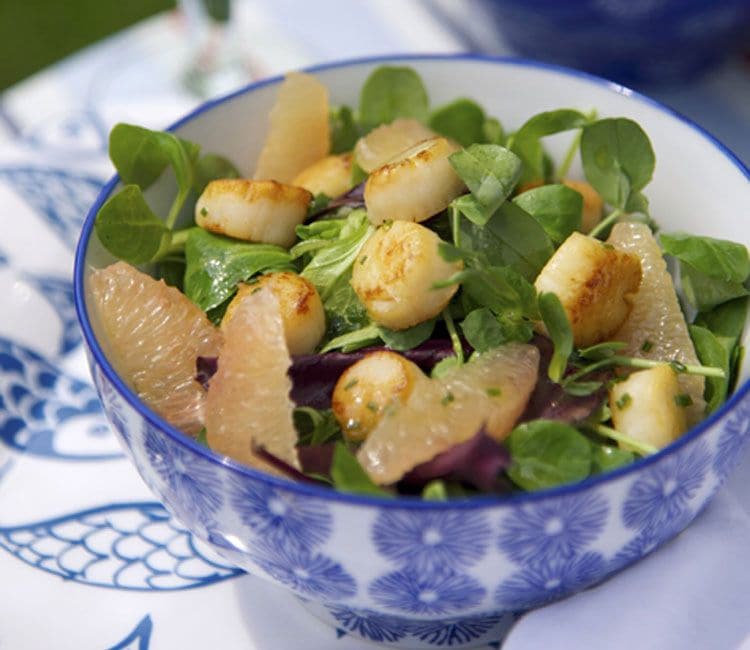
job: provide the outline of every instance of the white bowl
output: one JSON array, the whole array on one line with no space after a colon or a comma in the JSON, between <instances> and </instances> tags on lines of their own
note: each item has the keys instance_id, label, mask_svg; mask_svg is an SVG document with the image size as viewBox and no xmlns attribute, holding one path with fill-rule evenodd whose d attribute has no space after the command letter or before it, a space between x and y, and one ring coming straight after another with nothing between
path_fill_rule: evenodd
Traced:
<instances>
[{"instance_id":1,"label":"white bowl","mask_svg":"<svg viewBox=\"0 0 750 650\"><path fill-rule=\"evenodd\" d=\"M499 639L515 613L591 586L634 562L682 530L708 502L725 479L740 446L750 437L750 387L747 367L742 369L739 388L723 407L668 448L630 466L577 484L536 493L444 503L347 495L262 474L216 454L174 429L142 404L110 365L90 320L87 278L91 270L113 261L92 235L95 213L117 185L117 178L108 184L87 217L76 258L75 285L77 305L95 381L107 413L144 480L178 519L225 557L250 572L290 588L321 618L364 638L402 647L467 646ZM653 215L665 230L680 230L750 243L750 233L741 220L750 204L749 174L727 149L701 129L658 103L601 79L555 67L522 61L459 56L427 56L346 62L317 68L313 71L330 90L332 102L356 105L363 80L382 63L412 65L424 79L433 107L461 96L473 98L511 130L535 112L562 107L597 110L600 115L634 118L650 136L658 161L653 181L646 189ZM175 132L235 161L243 171L250 174L264 138L266 121L280 82L278 78L255 84L223 99L208 103L176 124ZM156 206L168 204L164 184L157 184L147 195ZM552 140L552 155L560 155L564 142Z\"/></svg>"}]
</instances>

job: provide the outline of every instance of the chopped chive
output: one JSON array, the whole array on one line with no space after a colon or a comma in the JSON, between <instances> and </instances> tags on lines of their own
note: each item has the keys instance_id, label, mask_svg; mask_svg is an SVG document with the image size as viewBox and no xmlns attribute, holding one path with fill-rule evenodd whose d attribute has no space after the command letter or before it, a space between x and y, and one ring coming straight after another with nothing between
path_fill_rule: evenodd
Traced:
<instances>
[{"instance_id":1,"label":"chopped chive","mask_svg":"<svg viewBox=\"0 0 750 650\"><path fill-rule=\"evenodd\" d=\"M615 404L619 410L623 410L629 406L632 402L632 398L629 393L625 393L617 400L616 400Z\"/></svg>"},{"instance_id":2,"label":"chopped chive","mask_svg":"<svg viewBox=\"0 0 750 650\"><path fill-rule=\"evenodd\" d=\"M364 265L369 256L365 255L360 259L360 265Z\"/></svg>"},{"instance_id":3,"label":"chopped chive","mask_svg":"<svg viewBox=\"0 0 750 650\"><path fill-rule=\"evenodd\" d=\"M206 207L202 207L200 211L201 216L206 216L208 213L208 209L207 211Z\"/></svg>"},{"instance_id":4,"label":"chopped chive","mask_svg":"<svg viewBox=\"0 0 750 650\"><path fill-rule=\"evenodd\" d=\"M687 393L683 393L674 396L674 400L678 407L688 407L692 405L693 401L691 397Z\"/></svg>"},{"instance_id":5,"label":"chopped chive","mask_svg":"<svg viewBox=\"0 0 750 650\"><path fill-rule=\"evenodd\" d=\"M366 408L371 411L375 413L379 411L378 405L374 402L371 401L367 403Z\"/></svg>"},{"instance_id":6,"label":"chopped chive","mask_svg":"<svg viewBox=\"0 0 750 650\"><path fill-rule=\"evenodd\" d=\"M453 394L449 391L441 401L442 406L446 406L453 402L455 398Z\"/></svg>"},{"instance_id":7,"label":"chopped chive","mask_svg":"<svg viewBox=\"0 0 750 650\"><path fill-rule=\"evenodd\" d=\"M494 387L488 387L486 390L486 394L491 397L498 397L500 396L502 392L500 388Z\"/></svg>"},{"instance_id":8,"label":"chopped chive","mask_svg":"<svg viewBox=\"0 0 750 650\"><path fill-rule=\"evenodd\" d=\"M653 343L649 340L644 340L644 341L641 347L641 351L645 353L650 351L653 347Z\"/></svg>"},{"instance_id":9,"label":"chopped chive","mask_svg":"<svg viewBox=\"0 0 750 650\"><path fill-rule=\"evenodd\" d=\"M344 390L349 390L358 384L358 380L357 378L353 378L344 386Z\"/></svg>"},{"instance_id":10,"label":"chopped chive","mask_svg":"<svg viewBox=\"0 0 750 650\"><path fill-rule=\"evenodd\" d=\"M685 373L687 370L687 366L683 363L676 360L669 361L669 364L676 373Z\"/></svg>"}]
</instances>

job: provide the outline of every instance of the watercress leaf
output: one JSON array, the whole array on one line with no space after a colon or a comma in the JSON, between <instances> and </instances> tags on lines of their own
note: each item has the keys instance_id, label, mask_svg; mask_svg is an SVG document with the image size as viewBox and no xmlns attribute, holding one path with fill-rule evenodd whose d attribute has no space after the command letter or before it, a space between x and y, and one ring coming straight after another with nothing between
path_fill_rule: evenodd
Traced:
<instances>
[{"instance_id":1,"label":"watercress leaf","mask_svg":"<svg viewBox=\"0 0 750 650\"><path fill-rule=\"evenodd\" d=\"M592 446L588 439L576 429L569 425L553 420L534 420L516 427L505 441L511 453L512 463L506 473L514 483L524 489L532 491L580 481L589 476L592 464Z\"/></svg>"},{"instance_id":2,"label":"watercress leaf","mask_svg":"<svg viewBox=\"0 0 750 650\"><path fill-rule=\"evenodd\" d=\"M477 351L481 353L497 347L509 341L505 328L500 323L495 315L487 307L481 307L470 312L460 325L462 331L469 344Z\"/></svg>"},{"instance_id":3,"label":"watercress leaf","mask_svg":"<svg viewBox=\"0 0 750 650\"><path fill-rule=\"evenodd\" d=\"M597 361L610 358L623 350L627 347L627 344L619 341L607 341L579 350L578 353L580 357L589 361Z\"/></svg>"},{"instance_id":4,"label":"watercress leaf","mask_svg":"<svg viewBox=\"0 0 750 650\"><path fill-rule=\"evenodd\" d=\"M629 194L625 207L625 211L628 213L640 213L645 215L649 215L649 203L648 198L639 191L636 191Z\"/></svg>"},{"instance_id":5,"label":"watercress leaf","mask_svg":"<svg viewBox=\"0 0 750 650\"><path fill-rule=\"evenodd\" d=\"M486 118L483 127L483 141L492 144L505 145L506 139L504 131L500 122L495 118Z\"/></svg>"},{"instance_id":6,"label":"watercress leaf","mask_svg":"<svg viewBox=\"0 0 750 650\"><path fill-rule=\"evenodd\" d=\"M218 306L234 293L238 283L246 281L256 274L272 270L291 269L291 258L288 252L280 247L268 244L249 243L210 233L200 228L192 228L189 232L185 249L186 267L184 286L186 295L202 309L206 311Z\"/></svg>"},{"instance_id":7,"label":"watercress leaf","mask_svg":"<svg viewBox=\"0 0 750 650\"><path fill-rule=\"evenodd\" d=\"M523 169L522 182L530 182L544 180L550 176L550 166L541 143L541 138L547 136L581 127L587 124L589 120L587 116L578 111L570 109L558 109L537 114L528 119L515 134L512 138L510 148L523 161Z\"/></svg>"},{"instance_id":8,"label":"watercress leaf","mask_svg":"<svg viewBox=\"0 0 750 650\"><path fill-rule=\"evenodd\" d=\"M456 152L449 156L449 162L468 187L472 196L483 208L483 218L478 221L474 217L473 222L483 225L507 198L513 190L518 180L521 169L521 160L506 148L492 144L473 144L467 148ZM457 202L457 207L461 208L460 202Z\"/></svg>"},{"instance_id":9,"label":"watercress leaf","mask_svg":"<svg viewBox=\"0 0 750 650\"><path fill-rule=\"evenodd\" d=\"M356 458L342 442L336 442L330 472L335 488L343 492L384 497L393 497L391 493L373 483Z\"/></svg>"},{"instance_id":10,"label":"watercress leaf","mask_svg":"<svg viewBox=\"0 0 750 650\"><path fill-rule=\"evenodd\" d=\"M109 156L125 184L135 184L145 189L155 182L169 164L173 166L179 187L189 187L192 183L192 169L199 152L199 145L179 139L171 133L151 130L131 124L119 123L111 130L109 138Z\"/></svg>"},{"instance_id":11,"label":"watercress leaf","mask_svg":"<svg viewBox=\"0 0 750 650\"><path fill-rule=\"evenodd\" d=\"M631 194L638 192L650 182L654 171L655 157L650 141L639 125L634 121L624 118L606 118L587 125L583 130L580 149L583 167L587 180L596 189L606 202L617 208L627 209Z\"/></svg>"},{"instance_id":12,"label":"watercress leaf","mask_svg":"<svg viewBox=\"0 0 750 650\"><path fill-rule=\"evenodd\" d=\"M723 403L726 398L729 386L730 374L731 354L736 341L730 337L718 337L708 329L695 325L689 325L689 331L695 347L697 355L702 365L718 367L725 371L725 377L706 377L705 391L704 395L706 402L706 414L712 413Z\"/></svg>"},{"instance_id":13,"label":"watercress leaf","mask_svg":"<svg viewBox=\"0 0 750 650\"><path fill-rule=\"evenodd\" d=\"M214 154L206 154L199 159L195 165L193 183L193 190L196 194L200 195L208 184L212 180L240 178L240 173L231 161L221 156Z\"/></svg>"},{"instance_id":14,"label":"watercress leaf","mask_svg":"<svg viewBox=\"0 0 750 650\"><path fill-rule=\"evenodd\" d=\"M445 482L441 479L436 479L427 483L422 490L421 496L424 500L431 501L448 501L448 495Z\"/></svg>"},{"instance_id":15,"label":"watercress leaf","mask_svg":"<svg viewBox=\"0 0 750 650\"><path fill-rule=\"evenodd\" d=\"M435 110L430 117L429 125L432 130L456 141L464 147L485 141L485 126L486 118L483 110L477 103L465 98L460 98Z\"/></svg>"},{"instance_id":16,"label":"watercress leaf","mask_svg":"<svg viewBox=\"0 0 750 650\"><path fill-rule=\"evenodd\" d=\"M364 182L368 177L368 173L357 164L356 161L352 161L352 165L351 182L352 186L357 186Z\"/></svg>"},{"instance_id":17,"label":"watercress leaf","mask_svg":"<svg viewBox=\"0 0 750 650\"><path fill-rule=\"evenodd\" d=\"M554 345L554 351L548 367L548 375L551 380L558 383L561 381L566 369L569 358L573 350L573 333L566 313L558 297L554 293L546 292L538 295L538 307L546 329Z\"/></svg>"},{"instance_id":18,"label":"watercress leaf","mask_svg":"<svg viewBox=\"0 0 750 650\"><path fill-rule=\"evenodd\" d=\"M326 340L363 328L370 322L366 309L350 284L351 276L351 270L346 271L333 282L323 304L326 315Z\"/></svg>"},{"instance_id":19,"label":"watercress leaf","mask_svg":"<svg viewBox=\"0 0 750 650\"><path fill-rule=\"evenodd\" d=\"M330 340L321 348L320 352L325 353L339 349L345 353L350 353L365 347L376 344L380 341L380 331L378 326L372 323L369 323L358 329L348 331Z\"/></svg>"},{"instance_id":20,"label":"watercress leaf","mask_svg":"<svg viewBox=\"0 0 750 650\"><path fill-rule=\"evenodd\" d=\"M381 326L379 329L379 335L385 345L393 350L400 351L413 349L430 338L434 330L435 324L435 320L428 320L407 329L396 331Z\"/></svg>"},{"instance_id":21,"label":"watercress leaf","mask_svg":"<svg viewBox=\"0 0 750 650\"><path fill-rule=\"evenodd\" d=\"M471 194L466 194L456 198L451 203L449 208L458 210L464 217L477 226L484 226L492 215L492 211L486 208Z\"/></svg>"},{"instance_id":22,"label":"watercress leaf","mask_svg":"<svg viewBox=\"0 0 750 650\"><path fill-rule=\"evenodd\" d=\"M500 267L488 266L477 268L469 268L457 274L456 278L462 285L466 294L475 302L478 307L488 307L494 314L516 319L523 317L534 319L538 317L538 312L535 288L512 267Z\"/></svg>"},{"instance_id":23,"label":"watercress leaf","mask_svg":"<svg viewBox=\"0 0 750 650\"><path fill-rule=\"evenodd\" d=\"M690 265L696 270L710 277L737 283L743 283L750 274L750 257L745 246L736 242L708 237L677 233L670 234L662 233L660 237L660 244L665 253L669 254Z\"/></svg>"},{"instance_id":24,"label":"watercress leaf","mask_svg":"<svg viewBox=\"0 0 750 650\"><path fill-rule=\"evenodd\" d=\"M96 233L104 247L115 256L132 264L137 265L154 261L168 248L171 238L171 232L162 220L153 213L146 202L138 185L131 184L126 186L119 192L107 200L98 213L95 225Z\"/></svg>"},{"instance_id":25,"label":"watercress leaf","mask_svg":"<svg viewBox=\"0 0 750 650\"><path fill-rule=\"evenodd\" d=\"M622 449L608 445L600 444L594 445L592 457L592 474L601 474L630 464L635 460L636 456L632 451Z\"/></svg>"},{"instance_id":26,"label":"watercress leaf","mask_svg":"<svg viewBox=\"0 0 750 650\"><path fill-rule=\"evenodd\" d=\"M331 202L331 198L322 192L315 195L308 206L307 213L307 218L309 218L316 214L325 210Z\"/></svg>"},{"instance_id":27,"label":"watercress leaf","mask_svg":"<svg viewBox=\"0 0 750 650\"><path fill-rule=\"evenodd\" d=\"M431 374L431 378L442 378L462 364L456 356L448 356L439 361L432 369Z\"/></svg>"},{"instance_id":28,"label":"watercress leaf","mask_svg":"<svg viewBox=\"0 0 750 650\"><path fill-rule=\"evenodd\" d=\"M414 118L423 122L427 121L429 114L427 93L420 77L414 70L408 67L380 66L366 80L361 91L359 109L360 122L365 129L369 130L383 123L389 123L399 117Z\"/></svg>"},{"instance_id":29,"label":"watercress leaf","mask_svg":"<svg viewBox=\"0 0 750 650\"><path fill-rule=\"evenodd\" d=\"M163 279L168 286L173 286L183 291L184 276L186 264L185 265L184 254L181 258L178 256L174 258L164 259L159 262L156 267L156 275L157 279Z\"/></svg>"},{"instance_id":30,"label":"watercress leaf","mask_svg":"<svg viewBox=\"0 0 750 650\"><path fill-rule=\"evenodd\" d=\"M331 154L337 154L349 151L353 148L360 134L351 108L346 105L331 109L329 117L330 130L331 150Z\"/></svg>"},{"instance_id":31,"label":"watercress leaf","mask_svg":"<svg viewBox=\"0 0 750 650\"><path fill-rule=\"evenodd\" d=\"M748 297L742 297L724 303L709 311L699 313L696 317L695 323L712 331L716 336L729 337L737 341L741 338L745 325L748 307Z\"/></svg>"},{"instance_id":32,"label":"watercress leaf","mask_svg":"<svg viewBox=\"0 0 750 650\"><path fill-rule=\"evenodd\" d=\"M535 218L543 228L554 244L559 246L571 233L581 229L583 205L583 198L580 193L562 184L551 184L525 191L514 198L513 202Z\"/></svg>"},{"instance_id":33,"label":"watercress leaf","mask_svg":"<svg viewBox=\"0 0 750 650\"><path fill-rule=\"evenodd\" d=\"M489 263L494 266L513 266L526 280L533 281L554 252L552 241L538 221L521 208L512 202L506 202L495 212L483 228L463 218L460 224L460 238L463 247L485 256Z\"/></svg>"},{"instance_id":34,"label":"watercress leaf","mask_svg":"<svg viewBox=\"0 0 750 650\"><path fill-rule=\"evenodd\" d=\"M296 235L300 240L321 239L333 240L338 238L345 223L345 219L324 219L296 226Z\"/></svg>"},{"instance_id":35,"label":"watercress leaf","mask_svg":"<svg viewBox=\"0 0 750 650\"><path fill-rule=\"evenodd\" d=\"M341 429L331 409L317 409L310 407L304 406L295 408L293 412L294 425L299 435L299 445L321 445L334 439L341 437Z\"/></svg>"},{"instance_id":36,"label":"watercress leaf","mask_svg":"<svg viewBox=\"0 0 750 650\"><path fill-rule=\"evenodd\" d=\"M723 303L736 298L749 295L747 290L741 283L715 278L699 271L686 262L680 262L680 271L681 287L687 301L699 311L708 311Z\"/></svg>"}]
</instances>

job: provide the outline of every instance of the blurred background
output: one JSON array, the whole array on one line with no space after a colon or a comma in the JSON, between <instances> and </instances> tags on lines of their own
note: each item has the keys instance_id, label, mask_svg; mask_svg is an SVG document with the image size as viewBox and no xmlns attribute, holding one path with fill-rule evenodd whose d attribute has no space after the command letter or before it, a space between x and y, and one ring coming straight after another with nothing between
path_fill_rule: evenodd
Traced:
<instances>
[{"instance_id":1,"label":"blurred background","mask_svg":"<svg viewBox=\"0 0 750 650\"><path fill-rule=\"evenodd\" d=\"M0 4L0 134L18 134L74 104L95 111L107 125L114 119L129 119L136 104L154 125L163 126L202 100L232 90L251 80L293 68L339 59L399 52L476 52L495 55L519 55L594 72L656 97L691 117L732 147L746 161L750 160L750 0L130 0L118 3L113 0L3 0Z\"/></svg>"}]
</instances>

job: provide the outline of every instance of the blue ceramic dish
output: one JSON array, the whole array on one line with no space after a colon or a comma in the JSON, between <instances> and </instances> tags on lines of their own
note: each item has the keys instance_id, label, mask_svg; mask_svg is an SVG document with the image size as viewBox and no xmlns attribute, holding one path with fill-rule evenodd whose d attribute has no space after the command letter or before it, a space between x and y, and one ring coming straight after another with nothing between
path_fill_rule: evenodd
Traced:
<instances>
[{"instance_id":1,"label":"blue ceramic dish","mask_svg":"<svg viewBox=\"0 0 750 650\"><path fill-rule=\"evenodd\" d=\"M480 0L494 19L496 27L506 44L523 56L558 63L608 77L627 84L655 82L688 82L742 46L747 47L750 30L750 4L744 0L552 0Z\"/></svg>"},{"instance_id":2,"label":"blue ceramic dish","mask_svg":"<svg viewBox=\"0 0 750 650\"><path fill-rule=\"evenodd\" d=\"M141 403L110 363L89 311L88 274L112 261L93 235L94 215L119 183L115 177L105 188L88 215L76 254L75 298L93 376L108 417L141 476L167 508L195 534L236 565L293 591L319 618L366 639L400 647L471 646L498 640L519 612L585 589L630 565L680 532L709 502L726 477L741 446L750 438L750 386L744 369L738 390L720 410L662 452L612 473L558 489L503 498L487 497L451 502L428 502L407 498L394 500L348 495L263 474L210 451L166 423ZM343 62L313 70L330 89L333 102L355 104L362 81L374 67L384 62L412 65L422 75L435 105L459 96L473 97L512 129L537 111L564 106L598 110L600 115L623 115L635 119L650 133L657 158L657 172L648 190L653 214L666 227L750 242L750 232L737 232L738 217L750 202L750 174L718 141L670 110L613 83L557 67L516 60L432 56ZM270 79L202 107L173 126L176 132L238 162L240 169L251 170L264 138L263 128L280 79ZM168 202L166 185L156 184L147 195L155 206ZM568 143L552 143L552 155L559 155Z\"/></svg>"}]
</instances>

